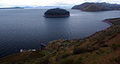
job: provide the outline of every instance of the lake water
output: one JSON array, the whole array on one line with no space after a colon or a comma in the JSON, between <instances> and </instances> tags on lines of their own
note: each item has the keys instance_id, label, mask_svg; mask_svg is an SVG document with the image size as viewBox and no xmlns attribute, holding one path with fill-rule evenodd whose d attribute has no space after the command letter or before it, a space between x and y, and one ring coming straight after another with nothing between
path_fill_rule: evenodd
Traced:
<instances>
[{"instance_id":1,"label":"lake water","mask_svg":"<svg viewBox=\"0 0 120 64\"><path fill-rule=\"evenodd\" d=\"M84 12L77 10L68 10L71 12L71 16L68 18L44 18L43 15L46 10L36 9L10 9L6 9L2 10L1 8L0 13L0 57L10 54L19 52L20 49L33 49L31 48L39 49L40 47L40 43L47 43L50 41L60 39L78 39L86 37L96 32L104 29L110 26L109 24L103 22L101 21L107 18L111 18L120 17L120 11L116 11L98 12Z\"/></svg>"}]
</instances>

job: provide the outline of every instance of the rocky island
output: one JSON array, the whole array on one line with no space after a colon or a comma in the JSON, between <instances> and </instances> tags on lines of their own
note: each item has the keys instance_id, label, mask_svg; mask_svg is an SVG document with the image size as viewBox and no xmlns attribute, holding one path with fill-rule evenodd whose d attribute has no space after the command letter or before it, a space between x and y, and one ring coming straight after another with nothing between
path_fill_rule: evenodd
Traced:
<instances>
[{"instance_id":1,"label":"rocky island","mask_svg":"<svg viewBox=\"0 0 120 64\"><path fill-rule=\"evenodd\" d=\"M88 2L84 3L80 5L76 5L72 7L72 9L76 9L79 10L92 12L101 11L107 11L116 10L120 10L120 5L118 4L113 4L102 2L104 3L95 3L91 2Z\"/></svg>"},{"instance_id":2,"label":"rocky island","mask_svg":"<svg viewBox=\"0 0 120 64\"><path fill-rule=\"evenodd\" d=\"M69 17L70 16L70 12L64 9L56 8L52 9L47 10L44 14L44 17L49 18L62 18Z\"/></svg>"}]
</instances>

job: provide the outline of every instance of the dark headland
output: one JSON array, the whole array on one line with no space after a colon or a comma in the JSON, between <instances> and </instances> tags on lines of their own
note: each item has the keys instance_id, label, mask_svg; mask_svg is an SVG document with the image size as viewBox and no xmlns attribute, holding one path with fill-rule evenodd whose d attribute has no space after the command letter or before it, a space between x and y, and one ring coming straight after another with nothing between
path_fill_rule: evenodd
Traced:
<instances>
[{"instance_id":1,"label":"dark headland","mask_svg":"<svg viewBox=\"0 0 120 64\"><path fill-rule=\"evenodd\" d=\"M56 8L52 9L47 10L44 14L44 17L49 18L62 18L69 17L70 16L70 12L64 9Z\"/></svg>"},{"instance_id":2,"label":"dark headland","mask_svg":"<svg viewBox=\"0 0 120 64\"><path fill-rule=\"evenodd\" d=\"M97 3L91 2L88 2L78 5L73 6L72 9L75 9L79 10L92 12L101 11L107 11L116 10L120 10L120 5L118 4L113 4L102 2L104 3Z\"/></svg>"}]
</instances>

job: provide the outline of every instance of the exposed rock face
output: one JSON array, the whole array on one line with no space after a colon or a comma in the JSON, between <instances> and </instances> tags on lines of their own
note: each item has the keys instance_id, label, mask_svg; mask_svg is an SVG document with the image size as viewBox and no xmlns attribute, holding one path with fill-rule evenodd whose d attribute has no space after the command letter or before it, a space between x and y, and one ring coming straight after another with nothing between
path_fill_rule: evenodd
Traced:
<instances>
[{"instance_id":1,"label":"exposed rock face","mask_svg":"<svg viewBox=\"0 0 120 64\"><path fill-rule=\"evenodd\" d=\"M47 10L44 14L44 17L49 18L60 18L69 17L70 16L70 12L64 9L56 8L52 9Z\"/></svg>"},{"instance_id":2,"label":"exposed rock face","mask_svg":"<svg viewBox=\"0 0 120 64\"><path fill-rule=\"evenodd\" d=\"M120 5L116 4L111 4L103 2L105 3L90 3L86 2L88 3L84 3L80 5L76 5L72 7L72 9L76 9L84 11L88 11L92 12L97 11L105 11L116 10L120 10Z\"/></svg>"}]
</instances>

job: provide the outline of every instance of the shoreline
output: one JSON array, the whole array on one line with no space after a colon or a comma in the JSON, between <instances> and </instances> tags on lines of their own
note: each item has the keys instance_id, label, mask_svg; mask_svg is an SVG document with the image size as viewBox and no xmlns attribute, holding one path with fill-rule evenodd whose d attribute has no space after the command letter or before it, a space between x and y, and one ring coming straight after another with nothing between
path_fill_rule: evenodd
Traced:
<instances>
[{"instance_id":1,"label":"shoreline","mask_svg":"<svg viewBox=\"0 0 120 64\"><path fill-rule=\"evenodd\" d=\"M102 21L105 22L111 25L119 25L120 23L120 18L109 18L111 19L106 19Z\"/></svg>"},{"instance_id":2,"label":"shoreline","mask_svg":"<svg viewBox=\"0 0 120 64\"><path fill-rule=\"evenodd\" d=\"M99 60L99 59L94 59L94 55L97 55L97 58L102 57L102 55L100 54L104 54L105 57L107 57L108 53L112 56L113 55L120 56L119 54L113 52L116 52L120 53L119 51L119 49L120 51L119 46L117 50L113 50L111 47L113 46L113 42L112 43L112 44L108 42L114 41L114 40L120 42L119 39L114 39L117 38L118 38L120 33L120 18L115 18L113 19L106 19L102 21L107 22L108 22L112 24L111 26L106 29L95 33L90 36L86 37L86 38L74 40L56 40L49 42L47 46L41 50L35 51L29 51L21 53L11 55L1 58L0 57L0 62L1 64L8 63L22 63L23 60L25 61L23 63L29 61L28 63L34 63L33 60L37 62L34 64L38 63L45 64L46 62L52 64L59 64L57 63L63 64L67 64L71 63L72 64L76 64L75 62L79 63L91 64L96 61L93 60L95 60L102 64L108 63L105 61L103 62L99 62L99 61L104 61L102 60L103 58ZM81 59L81 57L84 57L84 59L82 59L81 62L77 62L80 61L79 59L79 58ZM116 42L115 45L120 44ZM111 50L112 52L108 52L108 50ZM70 60L74 61L74 62L74 63L69 61L72 61ZM103 52L101 53L101 50L105 52ZM14 59L17 57L19 59ZM83 61L87 61L88 62L83 62ZM113 64L109 61L108 62L110 62L110 64ZM108 58L105 58L106 59L108 60ZM87 56L87 60L86 58ZM110 58L111 58L110 56L109 60ZM111 20L113 21L110 21ZM73 58L75 59L72 59Z\"/></svg>"},{"instance_id":3,"label":"shoreline","mask_svg":"<svg viewBox=\"0 0 120 64\"><path fill-rule=\"evenodd\" d=\"M67 18L71 16L69 15L45 15L42 17L49 18Z\"/></svg>"}]
</instances>

